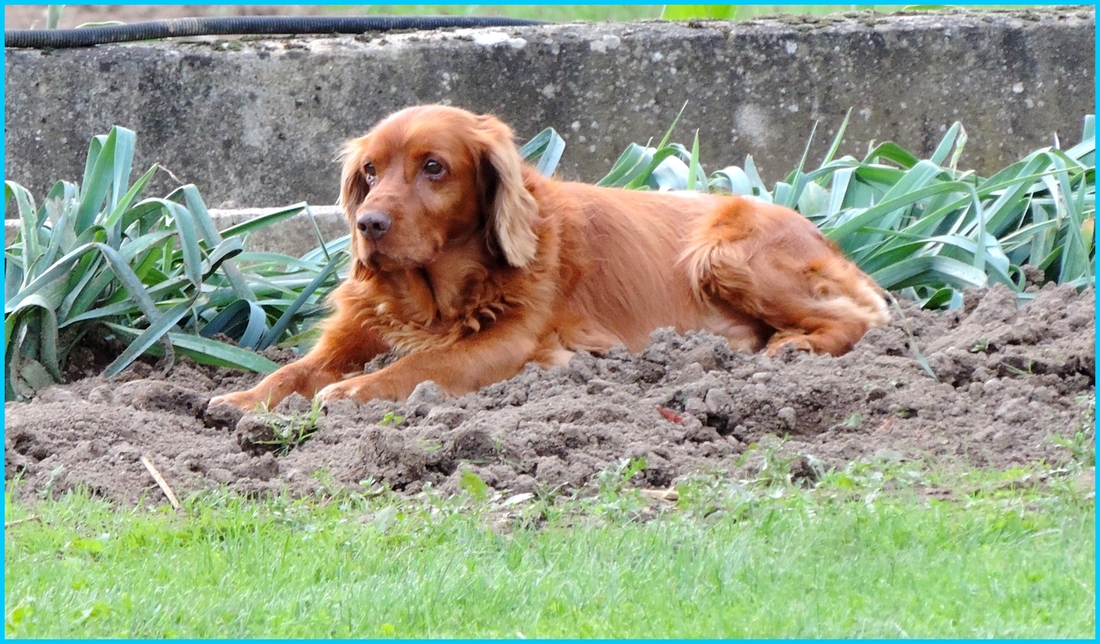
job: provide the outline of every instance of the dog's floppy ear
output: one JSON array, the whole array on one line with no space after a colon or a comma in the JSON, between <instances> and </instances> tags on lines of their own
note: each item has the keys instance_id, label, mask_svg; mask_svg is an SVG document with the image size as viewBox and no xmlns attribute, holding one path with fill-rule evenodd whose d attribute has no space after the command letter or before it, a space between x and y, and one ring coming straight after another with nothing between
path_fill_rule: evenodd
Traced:
<instances>
[{"instance_id":1,"label":"dog's floppy ear","mask_svg":"<svg viewBox=\"0 0 1100 644\"><path fill-rule=\"evenodd\" d=\"M344 211L350 226L350 236L352 263L350 274L353 280L363 281L370 277L372 271L360 262L361 255L358 246L362 241L357 231L354 219L360 206L366 199L369 189L362 172L359 150L364 146L367 137L363 136L347 142L336 160L342 162L341 185L338 204Z\"/></svg>"},{"instance_id":2,"label":"dog's floppy ear","mask_svg":"<svg viewBox=\"0 0 1100 644\"><path fill-rule=\"evenodd\" d=\"M484 115L477 118L484 157L478 162L490 166L479 170L479 179L484 185L480 186L482 193L489 197L489 227L507 262L513 267L524 267L532 261L536 255L538 238L534 230L534 223L538 215L538 203L524 185L522 169L523 163L513 141L511 129L493 116Z\"/></svg>"},{"instance_id":3,"label":"dog's floppy ear","mask_svg":"<svg viewBox=\"0 0 1100 644\"><path fill-rule=\"evenodd\" d=\"M354 215L353 210L366 199L369 188L362 174L360 151L365 144L367 135L347 141L336 160L342 163L341 186L338 204L345 212L349 218Z\"/></svg>"}]
</instances>

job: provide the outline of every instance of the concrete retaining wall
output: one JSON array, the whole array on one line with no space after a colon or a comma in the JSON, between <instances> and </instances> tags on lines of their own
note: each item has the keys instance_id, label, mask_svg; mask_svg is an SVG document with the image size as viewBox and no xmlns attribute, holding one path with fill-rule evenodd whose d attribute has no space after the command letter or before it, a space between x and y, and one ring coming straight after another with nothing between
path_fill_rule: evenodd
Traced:
<instances>
[{"instance_id":1,"label":"concrete retaining wall","mask_svg":"<svg viewBox=\"0 0 1100 644\"><path fill-rule=\"evenodd\" d=\"M559 171L564 177L592 181L603 175L627 144L661 137L687 99L676 139L688 144L698 127L703 159L709 170L736 162L751 154L768 182L781 178L796 165L815 121L821 121L811 162L817 161L850 107L854 112L841 152L862 155L872 141L892 140L920 154L929 154L951 122L962 121L970 136L962 164L986 174L1059 137L1066 143L1077 142L1084 115L1094 112L1094 12L1091 6L1017 12L955 12L889 16L688 23L568 24L540 27L397 34L371 37L327 37L120 45L52 52L6 49L6 176L41 194L58 178L80 179L89 138L117 123L138 131L136 173L159 161L182 181L196 183L210 205L277 206L302 201L331 205L337 196L337 171L333 158L343 140L363 132L388 112L415 103L443 102L498 114L513 125L520 143L550 125L566 137L568 145ZM162 195L172 187L166 173L152 191Z\"/></svg>"}]
</instances>

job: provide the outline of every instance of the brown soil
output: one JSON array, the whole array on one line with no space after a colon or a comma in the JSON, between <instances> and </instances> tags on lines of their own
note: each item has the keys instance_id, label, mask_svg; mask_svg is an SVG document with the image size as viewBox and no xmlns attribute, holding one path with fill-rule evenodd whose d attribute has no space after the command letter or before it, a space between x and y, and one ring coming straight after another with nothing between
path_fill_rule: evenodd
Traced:
<instances>
[{"instance_id":1,"label":"brown soil","mask_svg":"<svg viewBox=\"0 0 1100 644\"><path fill-rule=\"evenodd\" d=\"M637 356L619 350L602 357L578 355L568 367L544 371L532 367L512 380L457 399L447 399L428 382L406 403L335 404L320 420L317 434L285 456L275 456L268 419L205 406L211 395L249 386L258 376L184 363L161 375L148 363L138 363L114 381L91 375L44 391L32 402L5 405L5 479L19 478L18 494L28 498L85 486L96 494L125 504L166 502L140 459L148 455L179 495L220 486L248 494L285 491L298 495L380 483L410 493L430 484L445 492L456 490L461 473L471 469L493 488L518 492L584 488L601 471L631 458L645 457L646 469L635 483L647 487L668 486L678 478L700 470L740 476L755 465L742 457L752 444L777 445L799 477L862 459L921 460L933 467L973 466L1002 468L1040 462L1058 466L1072 456L1051 437L1069 438L1089 423L1095 383L1094 292L1046 286L1032 303L1018 310L1013 295L1003 288L968 292L963 310L942 314L926 313L904 303L890 326L870 332L851 354L837 359L788 353L774 359L730 352L724 340L707 334L654 333L653 345ZM328 14L320 6L162 5L67 5L61 27L106 20L134 21L207 15ZM45 6L5 6L6 29L42 28ZM88 352L73 373L93 373L110 359ZM308 403L299 398L285 402L279 411L308 410ZM929 377L913 354L915 344L939 380Z\"/></svg>"},{"instance_id":2,"label":"brown soil","mask_svg":"<svg viewBox=\"0 0 1100 644\"><path fill-rule=\"evenodd\" d=\"M962 310L930 314L904 302L890 327L872 330L851 354L838 358L788 352L774 358L731 352L723 339L703 333L655 332L651 346L638 355L617 349L604 356L577 355L568 367L545 370L530 367L519 376L457 399L448 399L431 383L424 383L407 402L336 403L320 418L317 433L287 455L275 456L269 420L223 407L205 408L210 395L249 386L258 376L184 363L161 375L150 364L138 363L113 382L96 375L42 391L33 402L6 404L5 477L23 480L17 492L27 498L85 486L95 494L127 504L166 501L139 459L147 454L178 495L221 486L246 494L280 492L305 494L383 484L408 494L430 485L445 493L457 490L460 474L470 469L493 488L515 492L583 488L595 482L596 473L642 456L647 467L634 483L655 489L697 471L747 475L745 453L752 444L777 445L780 454L794 459L793 475L804 476L861 459L918 460L938 469L965 466L1002 468L1042 462L1059 466L1072 456L1051 437L1070 438L1091 420L1095 365L1094 292L1048 285L1019 310L1006 288L967 292ZM308 402L295 396L276 411L308 411ZM929 377L914 355L914 343L938 378Z\"/></svg>"}]
</instances>

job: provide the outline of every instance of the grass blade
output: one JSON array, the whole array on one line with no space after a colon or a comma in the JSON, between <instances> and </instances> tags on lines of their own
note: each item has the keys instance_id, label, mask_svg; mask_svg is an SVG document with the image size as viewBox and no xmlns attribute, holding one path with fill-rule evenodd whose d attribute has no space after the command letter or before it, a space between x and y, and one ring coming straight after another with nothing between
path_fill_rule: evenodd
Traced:
<instances>
[{"instance_id":1,"label":"grass blade","mask_svg":"<svg viewBox=\"0 0 1100 644\"><path fill-rule=\"evenodd\" d=\"M686 108L688 101L685 101L677 115L661 140L657 146L657 149L665 148L669 143L672 134L682 115Z\"/></svg>"}]
</instances>

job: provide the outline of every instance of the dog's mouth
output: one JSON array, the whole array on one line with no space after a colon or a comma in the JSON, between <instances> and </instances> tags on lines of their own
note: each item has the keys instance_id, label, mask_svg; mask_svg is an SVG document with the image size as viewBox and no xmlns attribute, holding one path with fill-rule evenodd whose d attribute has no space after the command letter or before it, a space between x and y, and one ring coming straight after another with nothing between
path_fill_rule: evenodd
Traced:
<instances>
[{"instance_id":1,"label":"dog's mouth","mask_svg":"<svg viewBox=\"0 0 1100 644\"><path fill-rule=\"evenodd\" d=\"M364 263L379 272L390 272L418 268L431 261L431 257L424 259L404 254L393 254L374 247L367 249L366 256Z\"/></svg>"},{"instance_id":2,"label":"dog's mouth","mask_svg":"<svg viewBox=\"0 0 1100 644\"><path fill-rule=\"evenodd\" d=\"M361 263L379 272L399 271L420 268L434 261L444 249L432 239L425 239L421 236L415 236L411 239L407 236L395 236L391 234L384 235L381 239L373 240L361 236L358 250Z\"/></svg>"},{"instance_id":3,"label":"dog's mouth","mask_svg":"<svg viewBox=\"0 0 1100 644\"><path fill-rule=\"evenodd\" d=\"M368 254L365 263L372 268L380 272L389 272L413 267L410 262L401 258L395 258L376 251Z\"/></svg>"}]
</instances>

